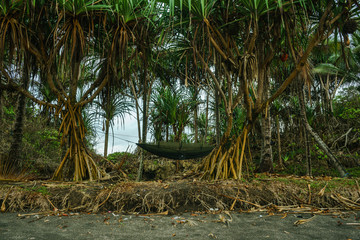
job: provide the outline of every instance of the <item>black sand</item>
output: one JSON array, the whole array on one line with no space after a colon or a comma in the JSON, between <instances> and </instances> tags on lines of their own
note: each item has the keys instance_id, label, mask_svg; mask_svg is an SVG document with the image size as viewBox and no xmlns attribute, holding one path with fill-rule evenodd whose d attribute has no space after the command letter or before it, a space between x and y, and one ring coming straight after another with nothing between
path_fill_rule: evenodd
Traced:
<instances>
[{"instance_id":1,"label":"black sand","mask_svg":"<svg viewBox=\"0 0 360 240\"><path fill-rule=\"evenodd\" d=\"M348 212L326 215L316 215L295 213L291 214L270 216L265 212L245 213L231 212L229 216L226 212L214 214L196 214L186 213L179 215L166 216L148 215L123 215L110 212L104 214L69 214L56 216L38 215L20 217L15 213L0 213L0 240L15 239L44 239L48 240L65 239L179 239L298 239L323 239L332 240L360 239L359 212ZM293 224L308 220L301 224Z\"/></svg>"}]
</instances>

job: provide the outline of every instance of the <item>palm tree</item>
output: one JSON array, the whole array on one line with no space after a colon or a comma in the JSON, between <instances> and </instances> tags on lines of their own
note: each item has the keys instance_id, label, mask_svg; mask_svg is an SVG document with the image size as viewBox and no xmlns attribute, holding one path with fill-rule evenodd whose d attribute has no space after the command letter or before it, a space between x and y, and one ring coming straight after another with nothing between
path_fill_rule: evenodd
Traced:
<instances>
[{"instance_id":1,"label":"palm tree","mask_svg":"<svg viewBox=\"0 0 360 240\"><path fill-rule=\"evenodd\" d=\"M196 107L196 101L191 100L183 93L180 93L185 91L181 88L177 89L172 89L168 86L164 88L160 86L156 91L153 97L153 105L151 111L151 119L153 126L156 141L160 141L164 138L162 135L163 129L165 129L165 140L168 141L169 139L169 127L171 127L175 142L180 142L182 138L182 134L185 128L190 122L190 114L192 110Z\"/></svg>"},{"instance_id":2,"label":"palm tree","mask_svg":"<svg viewBox=\"0 0 360 240\"><path fill-rule=\"evenodd\" d=\"M124 124L124 119L126 114L129 114L131 110L131 104L127 101L125 96L118 90L110 87L109 83L98 96L98 100L94 100L95 107L96 109L95 114L104 120L104 128L105 134L104 153L104 157L107 157L108 150L109 132L110 127L113 133L113 128L116 119L120 119L120 123Z\"/></svg>"}]
</instances>

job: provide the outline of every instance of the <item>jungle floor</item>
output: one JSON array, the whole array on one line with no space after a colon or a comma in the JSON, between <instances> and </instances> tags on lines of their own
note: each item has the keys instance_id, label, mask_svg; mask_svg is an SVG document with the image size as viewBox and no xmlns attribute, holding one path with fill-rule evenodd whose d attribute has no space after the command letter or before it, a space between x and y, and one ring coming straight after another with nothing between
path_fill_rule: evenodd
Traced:
<instances>
[{"instance_id":1,"label":"jungle floor","mask_svg":"<svg viewBox=\"0 0 360 240\"><path fill-rule=\"evenodd\" d=\"M75 239L107 239L119 238L136 239L213 239L332 239L359 239L360 219L360 194L359 179L345 179L325 177L317 178L271 175L262 175L247 181L199 181L196 177L177 179L166 181L137 182L109 179L105 181L76 183L72 182L34 181L21 182L2 180L0 187L0 202L1 206L0 223L0 239Z\"/></svg>"}]
</instances>

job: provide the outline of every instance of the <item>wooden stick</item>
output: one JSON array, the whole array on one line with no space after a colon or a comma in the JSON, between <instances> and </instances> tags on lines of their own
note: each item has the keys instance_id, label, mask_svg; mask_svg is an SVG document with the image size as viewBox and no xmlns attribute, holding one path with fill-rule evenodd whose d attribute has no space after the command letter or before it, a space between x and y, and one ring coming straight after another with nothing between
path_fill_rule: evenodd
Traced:
<instances>
[{"instance_id":1,"label":"wooden stick","mask_svg":"<svg viewBox=\"0 0 360 240\"><path fill-rule=\"evenodd\" d=\"M2 203L1 208L1 212L5 212L6 210L6 208L5 203L13 187L13 185L8 191Z\"/></svg>"},{"instance_id":2,"label":"wooden stick","mask_svg":"<svg viewBox=\"0 0 360 240\"><path fill-rule=\"evenodd\" d=\"M56 208L55 206L50 200L47 196L44 196L51 205L53 207L54 211L55 212L59 211L58 210L57 206Z\"/></svg>"},{"instance_id":3,"label":"wooden stick","mask_svg":"<svg viewBox=\"0 0 360 240\"><path fill-rule=\"evenodd\" d=\"M31 216L38 215L53 214L53 212L51 211L47 211L45 212L30 213L28 214L19 214L16 216L21 217Z\"/></svg>"},{"instance_id":4,"label":"wooden stick","mask_svg":"<svg viewBox=\"0 0 360 240\"><path fill-rule=\"evenodd\" d=\"M114 189L111 189L106 199L99 205L98 204L98 208L104 204L109 198L113 190Z\"/></svg>"},{"instance_id":5,"label":"wooden stick","mask_svg":"<svg viewBox=\"0 0 360 240\"><path fill-rule=\"evenodd\" d=\"M238 198L240 192L238 188L237 196L236 194L236 199L234 199L234 201L231 206L230 208L231 212L234 208L236 202Z\"/></svg>"},{"instance_id":6,"label":"wooden stick","mask_svg":"<svg viewBox=\"0 0 360 240\"><path fill-rule=\"evenodd\" d=\"M233 197L221 194L221 196L223 196L234 200L246 203L257 207L257 208L261 208L263 207L257 204L252 203L248 201L240 199L241 198Z\"/></svg>"}]
</instances>

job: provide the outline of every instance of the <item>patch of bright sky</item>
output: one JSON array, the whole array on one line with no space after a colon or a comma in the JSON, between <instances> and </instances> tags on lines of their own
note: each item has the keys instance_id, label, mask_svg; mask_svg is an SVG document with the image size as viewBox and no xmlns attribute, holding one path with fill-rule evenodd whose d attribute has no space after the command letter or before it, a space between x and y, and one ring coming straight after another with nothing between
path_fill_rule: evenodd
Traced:
<instances>
[{"instance_id":1,"label":"patch of bright sky","mask_svg":"<svg viewBox=\"0 0 360 240\"><path fill-rule=\"evenodd\" d=\"M123 127L115 123L113 134L111 129L109 135L109 139L108 154L116 152L133 152L136 148L136 144L134 144L138 142L138 136L137 123L136 118L128 114L125 117ZM98 134L97 143L95 149L97 153L103 155L104 151L104 145L105 133L102 129L98 129Z\"/></svg>"}]
</instances>

